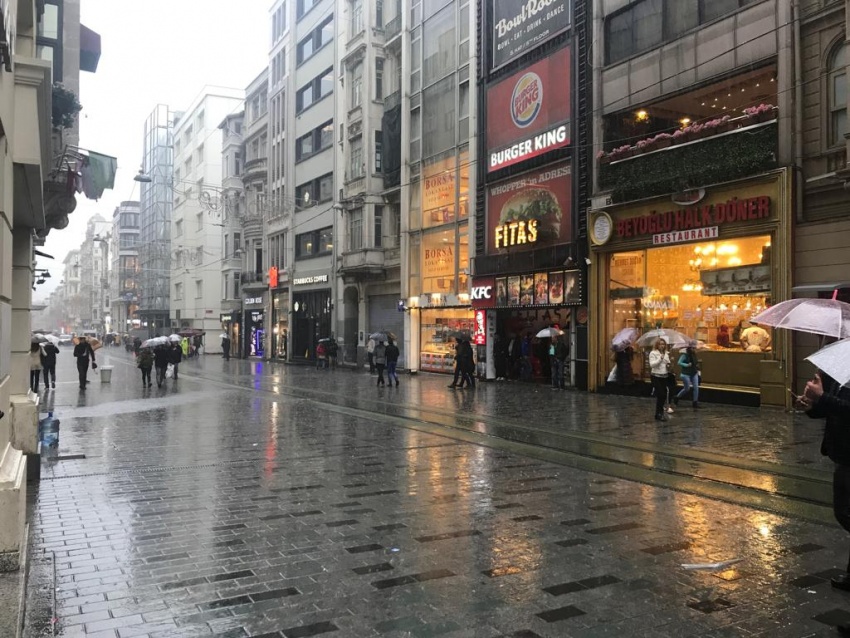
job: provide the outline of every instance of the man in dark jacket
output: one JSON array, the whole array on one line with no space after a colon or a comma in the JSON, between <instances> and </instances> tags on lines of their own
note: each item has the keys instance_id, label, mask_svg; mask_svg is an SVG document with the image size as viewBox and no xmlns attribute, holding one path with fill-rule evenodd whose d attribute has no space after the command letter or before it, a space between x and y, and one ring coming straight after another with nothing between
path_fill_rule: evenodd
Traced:
<instances>
[{"instance_id":1,"label":"man in dark jacket","mask_svg":"<svg viewBox=\"0 0 850 638\"><path fill-rule=\"evenodd\" d=\"M59 350L54 344L49 342L42 347L41 360L44 376L45 388L51 387L55 390L56 371L55 373L56 360Z\"/></svg>"},{"instance_id":2,"label":"man in dark jacket","mask_svg":"<svg viewBox=\"0 0 850 638\"><path fill-rule=\"evenodd\" d=\"M178 380L178 367L183 357L183 353L179 342L171 342L168 349L169 359L169 363L173 364L173 380Z\"/></svg>"},{"instance_id":3,"label":"man in dark jacket","mask_svg":"<svg viewBox=\"0 0 850 638\"><path fill-rule=\"evenodd\" d=\"M168 346L164 345L155 346L153 353L154 357L154 366L156 370L156 378L158 387L161 387L165 378L165 374L169 361L170 354Z\"/></svg>"},{"instance_id":4,"label":"man in dark jacket","mask_svg":"<svg viewBox=\"0 0 850 638\"><path fill-rule=\"evenodd\" d=\"M850 389L843 387L830 377L822 373L807 383L804 393L799 402L807 409L807 415L812 418L825 418L826 422L821 449L822 454L826 455L836 464L833 476L833 504L834 514L839 524L850 533ZM850 561L846 573L831 578L833 588L850 591ZM839 628L844 635L850 635L850 624L845 629Z\"/></svg>"},{"instance_id":5,"label":"man in dark jacket","mask_svg":"<svg viewBox=\"0 0 850 638\"><path fill-rule=\"evenodd\" d=\"M80 389L85 391L87 382L87 374L90 363L94 370L96 365L94 352L86 337L84 336L79 338L79 341L75 347L73 353L77 360L77 366L79 377Z\"/></svg>"},{"instance_id":6,"label":"man in dark jacket","mask_svg":"<svg viewBox=\"0 0 850 638\"><path fill-rule=\"evenodd\" d=\"M390 386L392 386L394 380L395 382L395 386L399 387L399 381L396 370L398 361L400 354L399 348L395 344L392 339L390 339L385 349L385 354L387 369L387 375ZM333 340L331 343L335 343Z\"/></svg>"}]
</instances>

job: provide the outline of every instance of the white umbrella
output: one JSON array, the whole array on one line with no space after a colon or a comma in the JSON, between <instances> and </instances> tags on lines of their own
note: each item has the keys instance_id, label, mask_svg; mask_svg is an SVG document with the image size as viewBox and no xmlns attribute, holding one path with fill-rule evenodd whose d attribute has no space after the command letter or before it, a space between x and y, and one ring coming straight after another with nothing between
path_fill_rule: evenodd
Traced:
<instances>
[{"instance_id":1,"label":"white umbrella","mask_svg":"<svg viewBox=\"0 0 850 638\"><path fill-rule=\"evenodd\" d=\"M162 336L149 339L142 342L141 347L145 348L149 348L167 344L169 340L165 337Z\"/></svg>"},{"instance_id":2,"label":"white umbrella","mask_svg":"<svg viewBox=\"0 0 850 638\"><path fill-rule=\"evenodd\" d=\"M48 340L44 335L40 334L33 334L31 337L31 343L38 344L48 343Z\"/></svg>"},{"instance_id":3,"label":"white umbrella","mask_svg":"<svg viewBox=\"0 0 850 638\"><path fill-rule=\"evenodd\" d=\"M784 301L768 308L749 319L753 323L774 327L834 337L842 339L850 336L850 304L833 299L804 298Z\"/></svg>"},{"instance_id":4,"label":"white umbrella","mask_svg":"<svg viewBox=\"0 0 850 638\"><path fill-rule=\"evenodd\" d=\"M58 347L59 343L59 339L57 336L50 334L46 334L45 337L51 344Z\"/></svg>"},{"instance_id":5,"label":"white umbrella","mask_svg":"<svg viewBox=\"0 0 850 638\"><path fill-rule=\"evenodd\" d=\"M685 348L689 345L692 339L686 335L675 330L661 329L655 329L645 333L637 340L636 345L643 347L653 347L655 343L659 338L664 340L670 349Z\"/></svg>"},{"instance_id":6,"label":"white umbrella","mask_svg":"<svg viewBox=\"0 0 850 638\"><path fill-rule=\"evenodd\" d=\"M182 339L181 335L175 334L171 334L168 338L169 341L179 343Z\"/></svg>"},{"instance_id":7,"label":"white umbrella","mask_svg":"<svg viewBox=\"0 0 850 638\"><path fill-rule=\"evenodd\" d=\"M550 338L562 335L564 334L564 331L554 327L549 327L543 329L537 333L536 338Z\"/></svg>"},{"instance_id":8,"label":"white umbrella","mask_svg":"<svg viewBox=\"0 0 850 638\"><path fill-rule=\"evenodd\" d=\"M612 338L612 349L624 349L632 344L640 336L640 332L637 328L629 327L621 330Z\"/></svg>"},{"instance_id":9,"label":"white umbrella","mask_svg":"<svg viewBox=\"0 0 850 638\"><path fill-rule=\"evenodd\" d=\"M850 338L830 344L805 359L834 379L841 385L847 385L850 381Z\"/></svg>"},{"instance_id":10,"label":"white umbrella","mask_svg":"<svg viewBox=\"0 0 850 638\"><path fill-rule=\"evenodd\" d=\"M376 332L378 333L374 333L370 334L369 338L377 342L382 342L380 341L386 342L387 340L387 336L386 334L381 332Z\"/></svg>"}]
</instances>

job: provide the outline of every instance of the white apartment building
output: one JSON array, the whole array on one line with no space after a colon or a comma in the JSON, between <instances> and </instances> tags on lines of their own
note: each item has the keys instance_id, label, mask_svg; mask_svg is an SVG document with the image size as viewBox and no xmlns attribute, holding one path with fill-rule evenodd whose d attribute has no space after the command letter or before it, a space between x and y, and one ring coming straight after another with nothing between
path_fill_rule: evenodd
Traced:
<instances>
[{"instance_id":1,"label":"white apartment building","mask_svg":"<svg viewBox=\"0 0 850 638\"><path fill-rule=\"evenodd\" d=\"M137 313L139 301L139 228L140 204L136 201L123 201L114 211L112 221L110 288L112 322L114 331L124 334L140 327L140 322Z\"/></svg>"},{"instance_id":2,"label":"white apartment building","mask_svg":"<svg viewBox=\"0 0 850 638\"><path fill-rule=\"evenodd\" d=\"M101 334L111 331L111 305L108 274L110 262L111 223L96 213L87 223L85 238L80 246L80 271L81 323L80 327L84 330L94 330Z\"/></svg>"},{"instance_id":3,"label":"white apartment building","mask_svg":"<svg viewBox=\"0 0 850 638\"><path fill-rule=\"evenodd\" d=\"M220 87L205 87L189 107L175 119L173 149L173 203L171 227L170 306L171 329L175 331L187 328L203 330L210 333L205 341L206 353L220 352L220 339L211 337L219 331L221 310L222 210L220 195L222 141L217 126L227 115L242 109L242 92Z\"/></svg>"},{"instance_id":4,"label":"white apartment building","mask_svg":"<svg viewBox=\"0 0 850 638\"><path fill-rule=\"evenodd\" d=\"M82 313L86 310L84 301L80 295L81 274L80 255L80 249L75 249L68 252L63 263L63 277L60 283L63 287L63 299L65 310L63 323L65 332L70 333L81 330Z\"/></svg>"}]
</instances>

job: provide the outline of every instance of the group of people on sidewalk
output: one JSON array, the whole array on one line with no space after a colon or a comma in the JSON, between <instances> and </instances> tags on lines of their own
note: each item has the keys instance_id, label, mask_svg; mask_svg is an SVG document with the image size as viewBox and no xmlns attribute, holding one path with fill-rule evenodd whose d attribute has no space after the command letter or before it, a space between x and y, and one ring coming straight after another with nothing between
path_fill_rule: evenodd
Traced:
<instances>
[{"instance_id":1,"label":"group of people on sidewalk","mask_svg":"<svg viewBox=\"0 0 850 638\"><path fill-rule=\"evenodd\" d=\"M30 390L35 393L39 392L40 381L42 370L44 375L45 390L51 389L55 389L56 375L56 357L59 353L58 347L50 342L41 344L32 342L29 355L30 369Z\"/></svg>"},{"instance_id":2,"label":"group of people on sidewalk","mask_svg":"<svg viewBox=\"0 0 850 638\"><path fill-rule=\"evenodd\" d=\"M178 378L179 365L185 355L180 343L175 340L168 343L150 348L140 348L136 358L137 367L141 370L143 387L152 387L151 373L154 368L156 369L156 377L157 387L162 387L162 385L169 376L176 382ZM171 365L171 372L168 371Z\"/></svg>"},{"instance_id":3,"label":"group of people on sidewalk","mask_svg":"<svg viewBox=\"0 0 850 638\"><path fill-rule=\"evenodd\" d=\"M386 345L382 339L370 339L367 345L367 352L371 375L377 373L378 377L376 386L381 387L386 385L384 377L384 371L386 370L390 388L395 382L395 387L399 387L399 380L397 372L397 366L400 355L399 349L391 338L387 338Z\"/></svg>"}]
</instances>

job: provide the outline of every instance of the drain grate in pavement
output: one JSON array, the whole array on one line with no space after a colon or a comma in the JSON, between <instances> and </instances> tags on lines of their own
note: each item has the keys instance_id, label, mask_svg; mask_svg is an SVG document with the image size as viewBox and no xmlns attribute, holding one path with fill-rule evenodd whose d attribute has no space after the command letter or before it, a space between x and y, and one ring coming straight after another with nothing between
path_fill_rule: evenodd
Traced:
<instances>
[{"instance_id":1,"label":"drain grate in pavement","mask_svg":"<svg viewBox=\"0 0 850 638\"><path fill-rule=\"evenodd\" d=\"M77 460L82 460L86 458L86 454L70 454L66 455L60 455L54 458L56 461Z\"/></svg>"}]
</instances>

